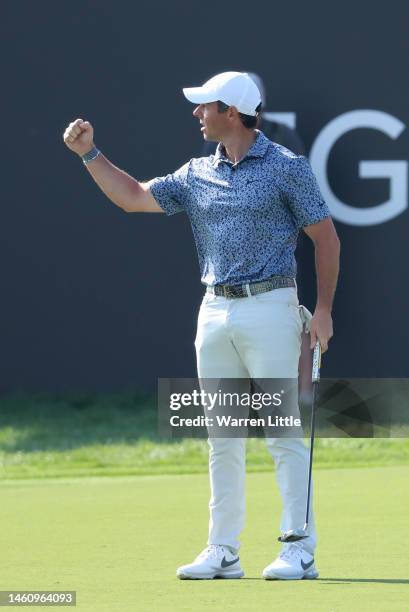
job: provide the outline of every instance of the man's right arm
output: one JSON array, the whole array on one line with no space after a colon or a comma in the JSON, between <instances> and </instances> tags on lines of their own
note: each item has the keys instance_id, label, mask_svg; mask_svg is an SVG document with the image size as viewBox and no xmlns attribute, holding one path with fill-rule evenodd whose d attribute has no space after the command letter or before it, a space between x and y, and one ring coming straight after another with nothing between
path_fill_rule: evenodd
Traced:
<instances>
[{"instance_id":1,"label":"man's right arm","mask_svg":"<svg viewBox=\"0 0 409 612\"><path fill-rule=\"evenodd\" d=\"M149 188L149 183L141 183L114 165L101 153L86 165L87 170L100 188L111 201L126 212L164 212L152 195ZM80 156L85 155L94 147L94 131L92 126L89 122L85 122L81 119L77 119L68 126L64 133L63 139L68 148Z\"/></svg>"}]
</instances>

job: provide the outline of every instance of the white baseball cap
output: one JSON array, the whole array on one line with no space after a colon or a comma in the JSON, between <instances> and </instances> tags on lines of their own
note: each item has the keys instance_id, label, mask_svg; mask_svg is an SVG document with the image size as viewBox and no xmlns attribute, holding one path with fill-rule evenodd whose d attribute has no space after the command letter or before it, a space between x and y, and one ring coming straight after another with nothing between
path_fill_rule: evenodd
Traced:
<instances>
[{"instance_id":1,"label":"white baseball cap","mask_svg":"<svg viewBox=\"0 0 409 612\"><path fill-rule=\"evenodd\" d=\"M261 101L260 91L254 82L247 73L237 72L230 71L218 74L211 78L200 87L183 88L183 92L186 98L192 103L199 104L214 102L219 100L229 106L235 106L238 111L243 114L252 116L256 116L256 109Z\"/></svg>"}]
</instances>

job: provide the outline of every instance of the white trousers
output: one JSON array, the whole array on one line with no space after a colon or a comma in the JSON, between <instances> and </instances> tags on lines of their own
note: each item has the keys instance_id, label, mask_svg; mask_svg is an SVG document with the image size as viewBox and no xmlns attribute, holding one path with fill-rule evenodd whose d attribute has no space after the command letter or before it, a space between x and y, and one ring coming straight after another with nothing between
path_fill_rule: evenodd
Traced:
<instances>
[{"instance_id":1,"label":"white trousers","mask_svg":"<svg viewBox=\"0 0 409 612\"><path fill-rule=\"evenodd\" d=\"M251 378L255 379L280 378L298 378L298 367L303 324L296 289L282 288L250 297L230 299L206 293L199 311L197 334L195 342L199 378ZM209 438L209 465L211 496L209 504L210 515L208 544L218 544L228 546L236 552L240 548L239 536L244 526L245 510L245 438ZM282 499L281 531L303 527L305 520L309 454L303 438L266 438L267 447L275 462L277 482ZM311 504L308 538L302 541L306 549L313 554L316 544L316 537L313 512Z\"/></svg>"}]
</instances>

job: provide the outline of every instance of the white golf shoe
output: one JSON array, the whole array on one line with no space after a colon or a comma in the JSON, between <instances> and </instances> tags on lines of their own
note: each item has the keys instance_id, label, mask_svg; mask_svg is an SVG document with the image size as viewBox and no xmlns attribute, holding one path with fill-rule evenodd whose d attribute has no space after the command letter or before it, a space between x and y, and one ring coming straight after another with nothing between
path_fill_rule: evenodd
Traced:
<instances>
[{"instance_id":1,"label":"white golf shoe","mask_svg":"<svg viewBox=\"0 0 409 612\"><path fill-rule=\"evenodd\" d=\"M303 549L303 544L299 542L295 542L285 546L275 561L266 567L263 572L263 578L272 580L276 579L287 580L314 579L318 577L318 572L315 567L314 558L310 553Z\"/></svg>"},{"instance_id":2,"label":"white golf shoe","mask_svg":"<svg viewBox=\"0 0 409 612\"><path fill-rule=\"evenodd\" d=\"M231 553L229 549L220 545L210 545L204 549L192 563L178 568L176 574L179 579L200 579L229 578L231 579L244 577L244 573L240 565L240 561L238 556Z\"/></svg>"}]
</instances>

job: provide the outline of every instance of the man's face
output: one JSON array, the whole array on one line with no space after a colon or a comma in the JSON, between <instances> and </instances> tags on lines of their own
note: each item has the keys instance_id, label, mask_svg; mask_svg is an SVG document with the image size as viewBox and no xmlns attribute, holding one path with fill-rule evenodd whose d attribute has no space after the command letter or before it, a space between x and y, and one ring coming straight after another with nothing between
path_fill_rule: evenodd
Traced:
<instances>
[{"instance_id":1,"label":"man's face","mask_svg":"<svg viewBox=\"0 0 409 612\"><path fill-rule=\"evenodd\" d=\"M201 131L205 140L208 141L215 141L217 142L222 140L224 135L229 128L229 122L226 113L218 113L218 102L212 102L210 103L201 104L194 109L193 115L200 120L201 127Z\"/></svg>"}]
</instances>

